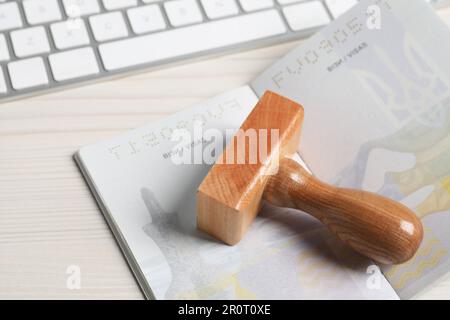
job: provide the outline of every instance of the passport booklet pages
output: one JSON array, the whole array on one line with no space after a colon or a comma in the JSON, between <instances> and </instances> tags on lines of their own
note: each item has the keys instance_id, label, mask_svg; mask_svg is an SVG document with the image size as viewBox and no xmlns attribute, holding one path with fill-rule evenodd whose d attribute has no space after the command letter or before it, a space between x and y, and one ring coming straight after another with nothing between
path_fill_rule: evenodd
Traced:
<instances>
[{"instance_id":1,"label":"passport booklet pages","mask_svg":"<svg viewBox=\"0 0 450 320\"><path fill-rule=\"evenodd\" d=\"M248 85L225 93L166 118L100 143L82 148L75 157L146 297L160 299L390 299L408 298L449 271L450 223L450 59L450 32L426 2L421 0L365 0L270 67ZM208 139L193 140L181 147L172 134L179 128L195 131L197 127L220 130L229 140L238 128L266 90L272 90L301 103L306 110L298 161L304 161L314 174L323 180L341 186L365 189L400 201L413 209L423 222L425 230L424 240L417 254L411 261L399 266L377 266L346 247L313 218L301 212L265 205L241 243L231 247L218 242L196 229L196 191L212 164L177 164L173 155L208 146Z\"/></svg>"}]
</instances>

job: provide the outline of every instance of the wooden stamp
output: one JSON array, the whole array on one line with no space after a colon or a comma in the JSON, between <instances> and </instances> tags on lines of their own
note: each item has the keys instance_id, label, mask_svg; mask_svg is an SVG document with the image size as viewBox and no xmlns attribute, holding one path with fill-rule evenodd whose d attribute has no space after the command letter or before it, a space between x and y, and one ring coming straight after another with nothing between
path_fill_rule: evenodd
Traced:
<instances>
[{"instance_id":1,"label":"wooden stamp","mask_svg":"<svg viewBox=\"0 0 450 320\"><path fill-rule=\"evenodd\" d=\"M290 157L297 151L304 114L302 106L272 92L266 92L251 113L199 187L197 195L197 223L199 229L230 245L238 243L257 214L263 200L278 206L298 209L312 215L323 223L340 239L355 250L379 263L388 264L395 264L407 261L415 254L423 238L423 230L421 222L411 210L397 202L373 193L357 190L338 188L321 182ZM268 133L262 144L262 135L256 134L256 150L247 140L255 136L254 131ZM249 161L256 157L257 161ZM254 133L246 135L248 131Z\"/></svg>"}]
</instances>

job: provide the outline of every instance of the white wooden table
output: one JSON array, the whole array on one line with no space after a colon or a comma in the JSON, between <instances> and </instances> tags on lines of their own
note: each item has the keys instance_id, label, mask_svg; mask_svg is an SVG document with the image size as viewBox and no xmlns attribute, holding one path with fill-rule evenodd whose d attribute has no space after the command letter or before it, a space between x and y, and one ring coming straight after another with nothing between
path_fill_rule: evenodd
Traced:
<instances>
[{"instance_id":1,"label":"white wooden table","mask_svg":"<svg viewBox=\"0 0 450 320\"><path fill-rule=\"evenodd\" d=\"M37 299L61 298L66 299L94 298L101 299L141 299L143 296L124 258L72 158L73 153L82 146L110 137L172 113L192 104L246 83L295 46L298 42L223 57L133 76L0 105L0 299L12 299L16 298ZM450 298L450 275L430 288L418 294L417 298ZM67 287L67 268L72 265L79 266L81 273L81 290L72 290ZM450 10L439 12L450 25Z\"/></svg>"}]
</instances>

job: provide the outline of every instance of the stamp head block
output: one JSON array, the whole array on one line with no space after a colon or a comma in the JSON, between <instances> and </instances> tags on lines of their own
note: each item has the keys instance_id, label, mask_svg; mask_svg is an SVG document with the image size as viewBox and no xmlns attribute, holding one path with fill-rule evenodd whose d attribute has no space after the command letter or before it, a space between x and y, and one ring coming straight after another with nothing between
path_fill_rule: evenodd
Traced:
<instances>
[{"instance_id":1,"label":"stamp head block","mask_svg":"<svg viewBox=\"0 0 450 320\"><path fill-rule=\"evenodd\" d=\"M299 145L300 133L304 115L303 107L297 103L275 93L267 91L249 115L199 187L197 195L197 224L199 229L228 244L233 245L239 242L249 226L259 211L263 192L268 180L277 170L278 163L281 158L295 153Z\"/></svg>"}]
</instances>

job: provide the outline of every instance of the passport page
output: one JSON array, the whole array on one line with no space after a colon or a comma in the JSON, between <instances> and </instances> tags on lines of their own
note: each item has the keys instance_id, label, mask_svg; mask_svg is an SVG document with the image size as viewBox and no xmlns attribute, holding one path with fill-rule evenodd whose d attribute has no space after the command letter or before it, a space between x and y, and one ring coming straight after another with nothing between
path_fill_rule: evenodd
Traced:
<instances>
[{"instance_id":1,"label":"passport page","mask_svg":"<svg viewBox=\"0 0 450 320\"><path fill-rule=\"evenodd\" d=\"M268 88L301 103L306 110L299 153L314 174L324 181L343 187L359 188L378 193L402 202L414 210L424 223L425 235L422 245L414 259L402 265L384 268L385 275L402 298L408 298L450 270L450 83L450 33L448 28L438 17L429 4L422 0L365 0L269 68L250 84L260 97Z\"/></svg>"},{"instance_id":2,"label":"passport page","mask_svg":"<svg viewBox=\"0 0 450 320\"><path fill-rule=\"evenodd\" d=\"M225 132L229 129L237 130L257 102L257 97L250 87L245 86L211 99L172 116L137 129L117 137L82 149L77 153L76 158L104 214L147 298L166 299L378 299L399 299L395 292L377 267L341 244L316 220L302 212L265 206L250 228L243 240L236 246L226 246L196 229L196 190L211 167L209 163L197 164L177 164L173 162L174 147L179 143L171 140L175 128L184 128L192 132L199 120L203 129L212 128ZM203 145L208 142L195 140L176 150L186 152L195 145ZM225 135L227 141L234 131Z\"/></svg>"}]
</instances>

